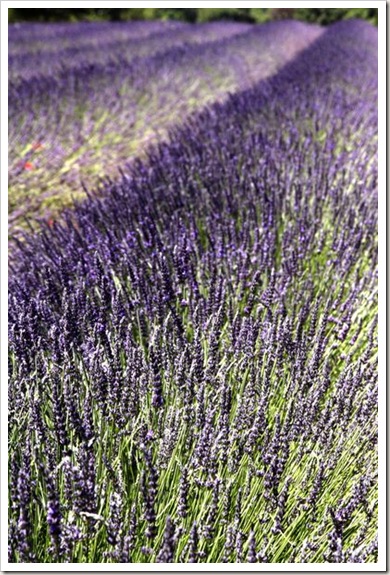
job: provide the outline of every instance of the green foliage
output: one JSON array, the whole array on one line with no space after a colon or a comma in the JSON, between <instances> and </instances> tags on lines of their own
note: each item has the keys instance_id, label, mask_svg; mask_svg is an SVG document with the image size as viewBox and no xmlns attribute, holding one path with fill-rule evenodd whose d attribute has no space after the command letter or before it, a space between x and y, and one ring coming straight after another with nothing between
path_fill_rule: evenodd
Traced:
<instances>
[{"instance_id":1,"label":"green foliage","mask_svg":"<svg viewBox=\"0 0 390 575\"><path fill-rule=\"evenodd\" d=\"M8 14L9 16L9 23L29 21L46 22L58 22L65 21L75 22L85 20L89 21L100 20L111 20L118 19L115 14L121 11L117 9L104 10L83 8L81 9L69 9L65 8L49 9L24 8L22 9L10 9Z\"/></svg>"},{"instance_id":2,"label":"green foliage","mask_svg":"<svg viewBox=\"0 0 390 575\"><path fill-rule=\"evenodd\" d=\"M205 22L219 20L230 20L254 23L260 23L277 19L298 19L323 25L327 25L342 19L353 18L366 19L374 25L378 25L378 10L374 8L284 8L280 9L252 8L128 8L116 8L106 9L84 8L73 9L63 8L50 9L10 8L8 12L9 23L28 21L52 22L61 21L69 21L74 22L84 20L90 21L99 20L109 20L113 21L128 20L138 20L142 19L149 20L175 20L191 22Z\"/></svg>"},{"instance_id":3,"label":"green foliage","mask_svg":"<svg viewBox=\"0 0 390 575\"><path fill-rule=\"evenodd\" d=\"M197 10L197 22L203 22L221 20L231 20L245 22L256 22L256 21L252 14L250 9L240 8L229 9L227 8L203 8Z\"/></svg>"},{"instance_id":4,"label":"green foliage","mask_svg":"<svg viewBox=\"0 0 390 575\"><path fill-rule=\"evenodd\" d=\"M367 20L376 26L378 23L378 10L370 8L337 8L331 9L325 8L302 8L294 10L294 18L323 25L329 25L339 20L353 18L358 18Z\"/></svg>"},{"instance_id":5,"label":"green foliage","mask_svg":"<svg viewBox=\"0 0 390 575\"><path fill-rule=\"evenodd\" d=\"M272 19L271 15L271 11L269 9L261 8L252 8L249 10L251 18L257 23L263 23L271 20Z\"/></svg>"},{"instance_id":6,"label":"green foliage","mask_svg":"<svg viewBox=\"0 0 390 575\"><path fill-rule=\"evenodd\" d=\"M359 18L364 19L370 22L377 27L378 23L378 9L368 8L352 8L347 10L346 18Z\"/></svg>"}]
</instances>

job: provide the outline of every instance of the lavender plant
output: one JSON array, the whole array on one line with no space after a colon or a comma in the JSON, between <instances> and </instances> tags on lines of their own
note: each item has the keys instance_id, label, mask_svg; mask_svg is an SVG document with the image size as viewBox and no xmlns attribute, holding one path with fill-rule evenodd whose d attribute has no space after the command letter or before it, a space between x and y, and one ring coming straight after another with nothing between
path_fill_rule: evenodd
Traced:
<instances>
[{"instance_id":1,"label":"lavender plant","mask_svg":"<svg viewBox=\"0 0 390 575\"><path fill-rule=\"evenodd\" d=\"M90 186L104 176L117 176L119 167L141 152L151 141L164 136L169 125L179 123L191 112L210 102L224 99L229 91L242 89L271 74L322 33L322 28L301 23L271 23L266 26L215 23L192 26L160 23L157 28L147 23L111 26L68 25L70 35L66 36L66 27L58 37L50 37L50 29L31 46L32 53L24 56L25 40L14 33L10 35L9 138L9 190L10 228L13 233L21 226L26 215L39 215L51 221L57 208L69 205L72 196L83 197L82 182ZM26 35L32 27L26 27Z\"/></svg>"},{"instance_id":2,"label":"lavender plant","mask_svg":"<svg viewBox=\"0 0 390 575\"><path fill-rule=\"evenodd\" d=\"M360 20L335 24L274 76L209 107L170 131L168 140L148 149L147 157L134 161L117 181L109 180L55 224L15 239L9 273L9 499L9 560L13 562L279 562L377 562L377 30Z\"/></svg>"}]
</instances>

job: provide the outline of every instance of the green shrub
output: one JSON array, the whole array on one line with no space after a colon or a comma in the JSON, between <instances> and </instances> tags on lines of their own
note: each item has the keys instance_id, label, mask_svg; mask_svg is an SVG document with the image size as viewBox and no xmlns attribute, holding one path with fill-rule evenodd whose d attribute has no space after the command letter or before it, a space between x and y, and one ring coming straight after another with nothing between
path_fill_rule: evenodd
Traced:
<instances>
[{"instance_id":1,"label":"green shrub","mask_svg":"<svg viewBox=\"0 0 390 575\"><path fill-rule=\"evenodd\" d=\"M28 21L54 22L59 21L70 21L75 22L83 20L138 20L142 19L149 20L177 20L191 22L205 22L219 20L231 20L245 22L260 23L276 19L297 19L327 25L342 19L357 18L367 20L374 25L378 25L378 10L374 8L285 8L281 9L249 8L139 8L125 9L121 8L107 9L92 9L88 8L76 9L69 9L65 8L51 9L10 8L8 12L9 23Z\"/></svg>"}]
</instances>

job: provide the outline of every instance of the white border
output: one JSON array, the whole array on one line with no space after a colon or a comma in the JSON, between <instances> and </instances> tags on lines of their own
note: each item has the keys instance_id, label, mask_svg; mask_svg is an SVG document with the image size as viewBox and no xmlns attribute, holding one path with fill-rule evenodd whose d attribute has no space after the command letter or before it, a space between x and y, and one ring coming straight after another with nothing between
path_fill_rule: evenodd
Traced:
<instances>
[{"instance_id":1,"label":"white border","mask_svg":"<svg viewBox=\"0 0 390 575\"><path fill-rule=\"evenodd\" d=\"M54 3L57 8L92 7L123 7L128 8L151 7L162 7L161 2L151 1L117 1L109 2L105 0L85 1L52 1L1 1L1 167L1 184L0 207L1 269L1 340L0 358L2 382L1 391L1 571L31 572L84 571L106 572L115 571L134 572L183 571L222 572L334 571L368 572L386 571L386 460L384 454L386 450L386 229L386 45L386 0L374 1L361 0L353 1L263 1L247 1L239 4L236 0L225 0L222 7L302 8L315 4L315 8L378 8L379 100L378 104L379 122L379 241L379 402L378 410L379 424L379 518L378 522L379 538L378 564L332 564L322 563L300 564L273 563L267 564L105 564L98 563L78 564L21 564L9 563L7 559L8 520L7 505L8 496L7 473L7 416L8 410L7 379L7 346L3 343L8 341L8 300L7 296L8 274L7 270L8 238L8 216L7 199L8 179L6 167L8 160L8 8L38 8L52 8ZM195 1L183 2L177 1L164 2L163 7L177 7L178 2L186 8L221 7L221 1Z\"/></svg>"}]
</instances>

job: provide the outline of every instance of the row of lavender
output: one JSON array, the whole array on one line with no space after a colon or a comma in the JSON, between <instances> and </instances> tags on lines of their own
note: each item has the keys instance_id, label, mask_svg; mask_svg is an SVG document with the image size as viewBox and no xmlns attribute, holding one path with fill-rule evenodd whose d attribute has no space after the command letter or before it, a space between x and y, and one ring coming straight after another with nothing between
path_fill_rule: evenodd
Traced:
<instances>
[{"instance_id":1,"label":"row of lavender","mask_svg":"<svg viewBox=\"0 0 390 575\"><path fill-rule=\"evenodd\" d=\"M56 73L66 70L70 71L88 64L93 65L110 63L119 59L129 62L138 57L150 56L155 53L169 50L171 48L185 44L211 42L245 32L251 28L250 24L217 22L192 26L188 24L176 22L147 22L142 21L123 23L102 23L91 25L91 23L82 23L75 25L27 25L23 27L23 36L16 35L12 27L9 36L9 59L10 79L14 82L44 75L52 77Z\"/></svg>"},{"instance_id":2,"label":"row of lavender","mask_svg":"<svg viewBox=\"0 0 390 575\"><path fill-rule=\"evenodd\" d=\"M218 24L194 27L174 22L133 22L119 25L107 23L68 25L27 25L10 27L9 36L9 193L10 226L13 233L25 216L44 215L49 218L52 211L70 203L70 193L78 193L81 187L80 178L87 180L88 169L94 180L122 159L117 157L113 149L121 139L118 133L118 118L127 138L127 151L122 150L122 156L128 157L137 142L135 104L139 110L139 101L145 94L136 89L135 81L148 67L148 59L183 45L188 47L193 43L206 43L244 31L248 27L233 24L223 28ZM107 108L114 118L107 127ZM101 85L106 75L104 93Z\"/></svg>"},{"instance_id":3,"label":"row of lavender","mask_svg":"<svg viewBox=\"0 0 390 575\"><path fill-rule=\"evenodd\" d=\"M169 142L149 151L148 161L138 161L117 183L107 182L105 188L69 213L64 224L43 228L39 235L27 236L14 255L10 275L9 325L10 329L10 524L9 555L12 562L371 562L377 559L377 371L376 367L377 215L377 31L365 23L352 21L331 26L311 47L276 76L201 113L172 133Z\"/></svg>"},{"instance_id":4,"label":"row of lavender","mask_svg":"<svg viewBox=\"0 0 390 575\"><path fill-rule=\"evenodd\" d=\"M243 88L276 71L298 51L304 48L322 32L321 28L297 23L275 23L261 27L241 28L235 23L177 27L167 24L167 31L160 22L160 32L142 36L143 25L149 30L150 23L137 24L140 37L130 41L117 36L118 30L116 26L107 27L102 48L96 51L97 33L90 32L90 47L86 52L82 46L88 39L88 33L75 41L76 55L59 57L56 52L42 59L50 73L41 73L34 77L20 77L9 85L9 158L10 216L11 230L15 231L25 215L44 215L48 220L51 212L69 202L71 193L80 195L81 181L92 186L100 176L117 173L117 165L122 165L159 134L164 136L167 126L178 123L190 112L209 102L224 98L228 92ZM65 43L61 34L58 41L49 42L49 46ZM17 73L18 65L11 58L10 69Z\"/></svg>"},{"instance_id":5,"label":"row of lavender","mask_svg":"<svg viewBox=\"0 0 390 575\"><path fill-rule=\"evenodd\" d=\"M50 51L56 45L55 41L60 39L64 48L81 43L88 45L96 40L101 38L106 39L107 32L109 36L113 26L117 27L121 39L126 38L130 39L146 37L170 28L178 29L186 24L172 21L134 21L115 23L102 21L104 22L82 22L76 23L70 27L68 23L58 23L52 25L37 23L20 23L9 25L8 34L10 45L10 54L14 55L20 52L34 53L43 49Z\"/></svg>"}]
</instances>

